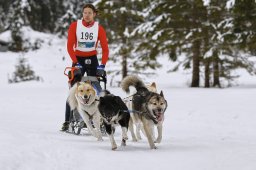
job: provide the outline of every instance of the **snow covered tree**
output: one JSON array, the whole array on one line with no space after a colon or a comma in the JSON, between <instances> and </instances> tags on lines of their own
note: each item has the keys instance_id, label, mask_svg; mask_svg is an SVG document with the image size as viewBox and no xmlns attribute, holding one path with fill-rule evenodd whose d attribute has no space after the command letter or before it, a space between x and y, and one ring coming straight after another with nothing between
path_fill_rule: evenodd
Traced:
<instances>
[{"instance_id":1,"label":"snow covered tree","mask_svg":"<svg viewBox=\"0 0 256 170\"><path fill-rule=\"evenodd\" d=\"M165 53L170 54L170 58L176 61L176 51L178 47L179 39L178 41L179 34L174 33L172 28L172 11L175 11L177 6L176 2L172 1L164 0L160 1L154 0L148 0L146 4L144 5L148 5L142 11L143 17L146 17L143 21L133 32L134 36L140 37L140 41L136 48L136 51L141 53L139 57L143 60L148 60L147 64L152 68L156 68L160 65L156 62L157 56Z\"/></svg>"},{"instance_id":2,"label":"snow covered tree","mask_svg":"<svg viewBox=\"0 0 256 170\"><path fill-rule=\"evenodd\" d=\"M4 31L9 28L7 27L9 26L8 24L9 18L12 16L8 15L8 10L9 10L12 3L11 1L0 1L0 14L1 12L0 19L0 32Z\"/></svg>"},{"instance_id":3,"label":"snow covered tree","mask_svg":"<svg viewBox=\"0 0 256 170\"><path fill-rule=\"evenodd\" d=\"M248 48L249 47L246 41L242 41L243 34L238 33L234 33L239 27L235 26L236 24L236 18L239 16L244 16L247 10L243 10L235 14L233 9L236 6L242 9L247 9L242 6L247 6L251 9L248 15L241 20L248 20L253 19L249 15L253 16L252 11L254 2L250 4L249 3L241 3L237 1L227 1L212 1L208 8L208 19L211 26L208 30L210 31L210 35L209 39L210 43L210 47L208 48L211 52L212 56L212 61L211 59L213 65L212 69L213 73L213 82L212 86L216 86L221 87L221 80L227 82L228 82L228 86L238 76L233 74L232 71L238 68L245 68L249 72L255 71L255 67L252 62L248 61L248 55L241 54L241 49L243 49L238 46ZM253 32L252 30L248 31L242 31L244 35L249 32ZM255 10L255 4L254 7Z\"/></svg>"},{"instance_id":4,"label":"snow covered tree","mask_svg":"<svg viewBox=\"0 0 256 170\"><path fill-rule=\"evenodd\" d=\"M43 0L45 1L39 0L27 0L29 5L30 5L30 9L26 14L30 23L30 26L35 30L44 32L48 32L52 33L56 30L57 24L57 20L62 16L64 12L63 3L64 3L63 0Z\"/></svg>"},{"instance_id":5,"label":"snow covered tree","mask_svg":"<svg viewBox=\"0 0 256 170\"><path fill-rule=\"evenodd\" d=\"M9 20L9 27L11 31L12 41L11 46L10 44L10 49L14 51L23 51L23 41L21 29L24 25L28 24L27 18L25 14L25 13L29 8L29 4L28 6L27 1L19 0L15 0L13 4L11 6L9 12L10 12L9 15L12 16Z\"/></svg>"},{"instance_id":6,"label":"snow covered tree","mask_svg":"<svg viewBox=\"0 0 256 170\"><path fill-rule=\"evenodd\" d=\"M4 15L1 15L0 18L0 33L4 31L5 19ZM4 13L4 10L1 4L0 9L0 13Z\"/></svg>"},{"instance_id":7,"label":"snow covered tree","mask_svg":"<svg viewBox=\"0 0 256 170\"><path fill-rule=\"evenodd\" d=\"M63 4L63 15L61 15L57 22L57 26L55 31L59 33L60 36L67 36L67 31L71 23L78 19L82 18L82 10L84 5L88 3L92 3L96 0L87 0L83 1L77 0L71 0L69 1L65 1Z\"/></svg>"},{"instance_id":8,"label":"snow covered tree","mask_svg":"<svg viewBox=\"0 0 256 170\"><path fill-rule=\"evenodd\" d=\"M35 73L27 62L27 60L23 57L22 57L18 59L18 63L15 67L16 69L14 73L13 74L12 78L9 78L8 82L11 83L15 83L23 81L35 80L39 81L40 79L40 77L35 75Z\"/></svg>"},{"instance_id":9,"label":"snow covered tree","mask_svg":"<svg viewBox=\"0 0 256 170\"><path fill-rule=\"evenodd\" d=\"M71 23L76 20L78 19L76 14L74 14L72 10L68 9L64 15L60 18L58 20L58 24L55 31L58 33L60 37L63 36L67 36L68 32L68 29Z\"/></svg>"},{"instance_id":10,"label":"snow covered tree","mask_svg":"<svg viewBox=\"0 0 256 170\"><path fill-rule=\"evenodd\" d=\"M241 1L236 1L232 9L233 14L234 18L233 35L231 41L232 44L237 48L234 55L236 61L236 65L239 67L246 69L250 74L256 74L256 65L255 61L256 51L256 22L255 24L256 16L256 2L253 0L245 0Z\"/></svg>"},{"instance_id":11,"label":"snow covered tree","mask_svg":"<svg viewBox=\"0 0 256 170\"><path fill-rule=\"evenodd\" d=\"M132 33L135 27L144 22L142 11L149 4L144 4L149 1L127 1L105 0L101 0L97 5L100 13L99 18L100 22L105 26L109 40L109 42L114 49L114 55L112 58L114 62L120 62L122 66L122 70L121 73L123 78L129 74L133 73L134 74L139 74L139 70L149 67L152 67L152 61L146 56L135 50L135 48L140 42L140 38ZM114 74L119 74L119 70L113 70Z\"/></svg>"},{"instance_id":12,"label":"snow covered tree","mask_svg":"<svg viewBox=\"0 0 256 170\"><path fill-rule=\"evenodd\" d=\"M240 49L242 49L248 52L253 52L251 53L256 54L256 42L256 31L255 33L256 27L256 22L255 24L256 16L256 2L253 0L244 0L242 1L236 1L232 10L233 11L234 19L234 33L237 35L236 38L239 38L239 45Z\"/></svg>"},{"instance_id":13,"label":"snow covered tree","mask_svg":"<svg viewBox=\"0 0 256 170\"><path fill-rule=\"evenodd\" d=\"M186 53L187 57L182 61L178 62L178 65L172 70L176 70L181 65L185 68L191 68L191 61L193 61L193 75L191 87L195 87L199 86L199 73L200 59L201 55L200 50L202 35L201 26L205 19L203 13L205 10L202 4L202 0L192 1L176 1L160 0L162 1L152 0L147 11L148 11L147 20L148 22L142 24L136 28L135 32L145 38L143 40L138 49L138 50L142 50L146 49L146 53L148 53L151 59L155 59L163 54L169 54L169 56L172 61L176 61L178 55L182 52Z\"/></svg>"},{"instance_id":14,"label":"snow covered tree","mask_svg":"<svg viewBox=\"0 0 256 170\"><path fill-rule=\"evenodd\" d=\"M183 50L190 59L190 55L191 56L192 62L192 76L191 87L199 87L200 85L200 67L202 63L202 52L203 54L202 48L202 44L205 36L203 31L204 25L207 22L206 17L207 12L205 7L203 4L202 0L196 0L188 3L189 10L188 8L188 11L189 17L187 16L186 24L187 26L187 35L184 37L186 41L185 46L183 44Z\"/></svg>"}]
</instances>

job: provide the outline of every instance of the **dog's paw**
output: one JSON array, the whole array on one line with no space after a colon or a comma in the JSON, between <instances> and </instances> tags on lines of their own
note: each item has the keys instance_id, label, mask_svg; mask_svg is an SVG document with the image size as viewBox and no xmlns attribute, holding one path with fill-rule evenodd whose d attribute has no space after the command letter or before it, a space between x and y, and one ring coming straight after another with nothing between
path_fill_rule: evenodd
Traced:
<instances>
[{"instance_id":1,"label":"dog's paw","mask_svg":"<svg viewBox=\"0 0 256 170\"><path fill-rule=\"evenodd\" d=\"M95 136L93 137L98 138L98 135L96 134L97 133L91 132L92 136Z\"/></svg>"},{"instance_id":2,"label":"dog's paw","mask_svg":"<svg viewBox=\"0 0 256 170\"><path fill-rule=\"evenodd\" d=\"M113 151L117 149L117 146L115 146L113 147L112 148Z\"/></svg>"},{"instance_id":3,"label":"dog's paw","mask_svg":"<svg viewBox=\"0 0 256 170\"><path fill-rule=\"evenodd\" d=\"M157 139L153 142L156 143L161 143L161 139Z\"/></svg>"},{"instance_id":4,"label":"dog's paw","mask_svg":"<svg viewBox=\"0 0 256 170\"><path fill-rule=\"evenodd\" d=\"M150 149L157 149L157 147L155 146L152 148Z\"/></svg>"},{"instance_id":5,"label":"dog's paw","mask_svg":"<svg viewBox=\"0 0 256 170\"><path fill-rule=\"evenodd\" d=\"M154 145L150 146L150 149L156 149L158 148Z\"/></svg>"},{"instance_id":6,"label":"dog's paw","mask_svg":"<svg viewBox=\"0 0 256 170\"><path fill-rule=\"evenodd\" d=\"M126 146L126 140L124 139L122 139L121 146Z\"/></svg>"},{"instance_id":7,"label":"dog's paw","mask_svg":"<svg viewBox=\"0 0 256 170\"><path fill-rule=\"evenodd\" d=\"M138 140L135 138L132 139L133 142L137 142Z\"/></svg>"},{"instance_id":8,"label":"dog's paw","mask_svg":"<svg viewBox=\"0 0 256 170\"><path fill-rule=\"evenodd\" d=\"M139 135L137 135L137 140L142 140L141 136Z\"/></svg>"},{"instance_id":9,"label":"dog's paw","mask_svg":"<svg viewBox=\"0 0 256 170\"><path fill-rule=\"evenodd\" d=\"M121 139L124 140L128 140L128 138L129 137L125 136Z\"/></svg>"},{"instance_id":10,"label":"dog's paw","mask_svg":"<svg viewBox=\"0 0 256 170\"><path fill-rule=\"evenodd\" d=\"M104 141L102 137L101 137L96 140L98 141Z\"/></svg>"}]
</instances>

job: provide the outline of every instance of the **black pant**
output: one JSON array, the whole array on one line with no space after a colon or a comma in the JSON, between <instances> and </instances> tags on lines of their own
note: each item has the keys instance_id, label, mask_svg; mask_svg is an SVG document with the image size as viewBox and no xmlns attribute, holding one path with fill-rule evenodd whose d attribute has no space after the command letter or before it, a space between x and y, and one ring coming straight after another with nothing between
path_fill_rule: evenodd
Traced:
<instances>
[{"instance_id":1,"label":"black pant","mask_svg":"<svg viewBox=\"0 0 256 170\"><path fill-rule=\"evenodd\" d=\"M82 66L81 71L81 76L83 76L86 72L87 76L96 76L97 66L99 65L98 60L96 55L89 57L81 57L77 56L77 60L80 65ZM65 117L65 121L69 121L71 116L71 109L69 104L66 100L66 106ZM81 81L81 77L76 77L75 76L74 81L71 82L71 88L77 81ZM97 84L96 86L98 86Z\"/></svg>"},{"instance_id":2,"label":"black pant","mask_svg":"<svg viewBox=\"0 0 256 170\"><path fill-rule=\"evenodd\" d=\"M87 76L96 76L96 74L97 66L99 65L98 60L96 54L95 56L87 57L81 57L77 56L77 60L78 62L82 67L81 71L82 73L83 76L86 72Z\"/></svg>"}]
</instances>

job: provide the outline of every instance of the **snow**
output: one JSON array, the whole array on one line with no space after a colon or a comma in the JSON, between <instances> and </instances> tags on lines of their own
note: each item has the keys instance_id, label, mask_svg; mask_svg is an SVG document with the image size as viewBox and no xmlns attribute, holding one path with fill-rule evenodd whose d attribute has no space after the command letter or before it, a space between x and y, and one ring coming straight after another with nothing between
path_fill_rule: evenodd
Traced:
<instances>
[{"instance_id":1,"label":"snow","mask_svg":"<svg viewBox=\"0 0 256 170\"><path fill-rule=\"evenodd\" d=\"M6 32L2 32L0 35L0 40L7 42L11 42L11 31L4 31Z\"/></svg>"},{"instance_id":2,"label":"snow","mask_svg":"<svg viewBox=\"0 0 256 170\"><path fill-rule=\"evenodd\" d=\"M231 9L234 5L235 4L235 0L227 0L226 4L226 8L229 9ZM205 6L209 6L211 2L211 0L203 0L204 7ZM255 0L255 2L256 2L256 1Z\"/></svg>"},{"instance_id":3,"label":"snow","mask_svg":"<svg viewBox=\"0 0 256 170\"><path fill-rule=\"evenodd\" d=\"M0 78L1 82L0 89L1 116L0 131L0 169L8 170L61 169L67 170L76 169L91 169L95 170L110 169L114 170L119 169L157 169L196 170L200 169L213 170L254 170L256 166L256 135L255 131L256 125L255 103L256 89L256 78L240 71L243 76L237 80L238 86L231 88L220 89L188 88L187 86L190 76L182 71L167 74L166 72L170 67L170 61L164 58L159 61L165 65L158 71L156 76L144 80L148 82L156 81L159 92L162 89L168 102L168 107L165 118L162 144L157 144L158 150L150 150L145 137L140 142L132 142L130 134L126 147L119 147L116 151L112 151L108 137L104 135L104 141L99 142L87 132L80 136L63 133L59 131L64 120L64 107L68 90L67 79L63 74L65 66L69 66L71 62L66 52L66 41L53 35L47 35L47 41L40 50L23 53L0 52L1 73ZM38 82L34 81L14 84L7 84L7 74L13 73L17 58L23 56L28 58L29 63L37 75L42 77L43 81ZM124 97L127 95L119 88L109 87L109 83L107 88L114 94ZM116 132L115 138L119 146L121 142L121 131L119 127ZM109 68L112 63L108 63Z\"/></svg>"},{"instance_id":4,"label":"snow","mask_svg":"<svg viewBox=\"0 0 256 170\"><path fill-rule=\"evenodd\" d=\"M212 1L210 0L203 0L203 1L204 6L209 6L210 2Z\"/></svg>"},{"instance_id":5,"label":"snow","mask_svg":"<svg viewBox=\"0 0 256 170\"><path fill-rule=\"evenodd\" d=\"M235 4L235 0L228 0L226 4L226 8L229 9L231 9Z\"/></svg>"}]
</instances>

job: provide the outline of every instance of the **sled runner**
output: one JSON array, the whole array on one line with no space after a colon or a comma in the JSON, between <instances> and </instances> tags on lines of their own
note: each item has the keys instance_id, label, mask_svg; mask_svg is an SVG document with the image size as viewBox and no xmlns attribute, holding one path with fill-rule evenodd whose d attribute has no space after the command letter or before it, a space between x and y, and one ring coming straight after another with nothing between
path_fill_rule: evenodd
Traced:
<instances>
[{"instance_id":1,"label":"sled runner","mask_svg":"<svg viewBox=\"0 0 256 170\"><path fill-rule=\"evenodd\" d=\"M80 135L82 130L86 130L87 127L77 110L73 110L75 111L72 111L72 113L70 117L70 121L69 128L67 132L70 133L78 135ZM106 130L104 125L103 123L103 119L101 119L101 125L100 129L103 136L104 135L106 134Z\"/></svg>"}]
</instances>

